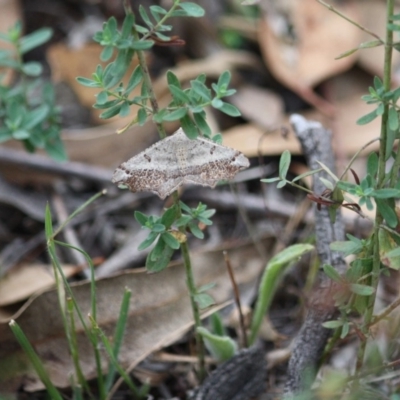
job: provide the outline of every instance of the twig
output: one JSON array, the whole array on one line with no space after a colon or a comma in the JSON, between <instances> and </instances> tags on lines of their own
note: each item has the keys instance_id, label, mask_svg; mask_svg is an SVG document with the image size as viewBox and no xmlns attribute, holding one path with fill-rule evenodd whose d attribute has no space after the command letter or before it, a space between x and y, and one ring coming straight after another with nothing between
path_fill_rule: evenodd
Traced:
<instances>
[{"instance_id":1,"label":"twig","mask_svg":"<svg viewBox=\"0 0 400 400\"><path fill-rule=\"evenodd\" d=\"M332 331L323 327L322 323L332 318L335 313L334 302L330 293L331 287L329 279L320 269L318 276L317 284L310 299L306 318L302 327L295 340L292 355L289 362L287 381L285 387L285 395L292 396L307 388L311 381L305 382L304 377L305 371L315 370L327 341ZM300 115L292 115L291 120L295 132L302 146L303 152L307 159L310 169L319 169L318 161L322 162L334 172L334 159L331 144L331 133L323 128L321 124L312 121L308 121ZM344 240L344 226L340 210L337 211L335 224L331 224L329 214L326 206L318 211L315 206L316 244L317 250L321 265L330 264L342 274L346 268L346 263L340 253L331 251L330 242ZM322 175L327 179L331 179L326 172L321 172L314 176L313 189L314 193L322 193L325 187L318 177Z\"/></svg>"},{"instance_id":2,"label":"twig","mask_svg":"<svg viewBox=\"0 0 400 400\"><path fill-rule=\"evenodd\" d=\"M230 261L227 251L223 251L224 258L225 262L229 275L232 285L234 292L234 296L237 308L238 308L240 323L240 328L242 332L243 341L244 347L248 348L248 342L246 330L243 313L242 310L239 290L235 279Z\"/></svg>"},{"instance_id":3,"label":"twig","mask_svg":"<svg viewBox=\"0 0 400 400\"><path fill-rule=\"evenodd\" d=\"M38 171L70 177L74 177L98 182L111 184L112 171L106 168L92 166L87 164L76 162L71 162L59 163L48 158L48 157L36 154L32 154L4 147L0 147L0 163L9 165L9 164L17 166L24 167Z\"/></svg>"}]
</instances>

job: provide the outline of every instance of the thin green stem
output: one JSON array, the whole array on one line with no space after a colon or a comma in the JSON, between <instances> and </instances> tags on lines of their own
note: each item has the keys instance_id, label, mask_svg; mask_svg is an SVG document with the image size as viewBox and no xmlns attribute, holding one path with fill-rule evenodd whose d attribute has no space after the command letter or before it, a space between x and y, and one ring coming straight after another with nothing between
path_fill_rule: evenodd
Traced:
<instances>
[{"instance_id":1,"label":"thin green stem","mask_svg":"<svg viewBox=\"0 0 400 400\"><path fill-rule=\"evenodd\" d=\"M374 229L371 246L373 261L372 270L372 274L370 278L370 286L377 288L379 279L381 266L379 250L379 230L383 220L381 214L376 210ZM377 186L378 189L382 187L384 183L386 162L385 157L387 137L386 133L387 131L389 105L385 103L381 123L379 157L378 179ZM386 92L390 91L391 79L392 47L393 47L393 31L386 29L385 51L384 62L384 75L383 79L384 91ZM364 316L363 333L367 335L373 316L373 309L376 296L376 292L368 297L367 309ZM360 372L364 359L367 341L362 341L359 350L357 360L357 372ZM394 0L387 0L387 12L386 21L388 22L392 20L394 8Z\"/></svg>"},{"instance_id":2,"label":"thin green stem","mask_svg":"<svg viewBox=\"0 0 400 400\"><path fill-rule=\"evenodd\" d=\"M152 108L153 115L159 111L159 107L154 91L150 75L145 58L143 51L137 51L138 60L143 73L144 84L147 89L151 106ZM155 122L159 134L161 139L165 139L167 135L163 124L159 122ZM139 40L139 36L136 30L134 30L135 39Z\"/></svg>"},{"instance_id":3,"label":"thin green stem","mask_svg":"<svg viewBox=\"0 0 400 400\"><path fill-rule=\"evenodd\" d=\"M187 242L181 243L181 251L186 273L187 285L190 297L191 304L195 327L195 333L199 364L198 376L201 383L205 376L205 353L203 340L202 336L198 333L196 328L201 326L200 311L195 298L197 291L195 284L194 279L189 250ZM139 62L142 69L144 82L148 91L150 103L152 108L153 115L158 112L159 108L157 100L155 96L151 79L147 66L143 51L137 51ZM179 203L179 194L175 191L172 196L178 211L177 219L183 214ZM161 139L166 138L166 132L162 123L156 123L157 128ZM181 232L186 235L184 228L180 228ZM135 34L138 37L137 31Z\"/></svg>"},{"instance_id":4,"label":"thin green stem","mask_svg":"<svg viewBox=\"0 0 400 400\"><path fill-rule=\"evenodd\" d=\"M392 167L391 172L390 182L389 183L390 187L394 187L396 184L397 183L400 169L400 151L397 151L395 161Z\"/></svg>"}]
</instances>

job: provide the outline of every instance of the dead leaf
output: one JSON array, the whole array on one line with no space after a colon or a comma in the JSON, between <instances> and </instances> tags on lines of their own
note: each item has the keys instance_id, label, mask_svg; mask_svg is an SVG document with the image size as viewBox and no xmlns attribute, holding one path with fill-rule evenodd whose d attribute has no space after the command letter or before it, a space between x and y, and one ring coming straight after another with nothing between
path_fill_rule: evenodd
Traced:
<instances>
[{"instance_id":1,"label":"dead leaf","mask_svg":"<svg viewBox=\"0 0 400 400\"><path fill-rule=\"evenodd\" d=\"M21 10L18 1L12 0L0 0L0 7L1 11L0 16L0 32L5 33L12 27L16 24L16 22L23 19ZM0 68L0 71L2 75L2 85L7 85L11 83L14 77L13 71L9 69ZM8 50L13 49L13 46L8 42L1 40L0 45L2 50Z\"/></svg>"},{"instance_id":2,"label":"dead leaf","mask_svg":"<svg viewBox=\"0 0 400 400\"><path fill-rule=\"evenodd\" d=\"M13 268L10 272L3 276L0 281L0 307L10 305L28 298L30 296L37 292L39 292L49 288L55 284L53 270L51 267L41 264L35 264L31 265L26 264ZM72 265L64 265L63 269L66 276L69 277L81 269Z\"/></svg>"},{"instance_id":3,"label":"dead leaf","mask_svg":"<svg viewBox=\"0 0 400 400\"><path fill-rule=\"evenodd\" d=\"M270 90L250 85L243 85L238 89L236 94L229 99L241 112L242 116L266 129L276 128L283 118L284 106L283 101L280 96L279 96Z\"/></svg>"},{"instance_id":4,"label":"dead leaf","mask_svg":"<svg viewBox=\"0 0 400 400\"><path fill-rule=\"evenodd\" d=\"M386 4L383 2L372 0L359 0L362 5L360 8L360 19L361 25L378 35L384 40L385 36L386 16ZM358 63L370 73L373 75L383 76L384 62L384 46L364 49L357 52L358 59ZM400 76L398 72L400 65L400 53L397 51L392 51L392 64L393 72L392 79L397 86L400 82ZM364 31L361 34L361 42L367 42L376 39ZM400 6L395 6L395 14L399 14Z\"/></svg>"},{"instance_id":5,"label":"dead leaf","mask_svg":"<svg viewBox=\"0 0 400 400\"><path fill-rule=\"evenodd\" d=\"M107 335L112 335L124 289L127 286L132 292L127 328L120 360L123 366L135 365L151 353L176 340L177 332L180 336L192 325L192 315L185 280L184 267L180 264L156 274L149 274L143 271L132 271L97 281L97 290L98 322ZM44 362L55 385L61 387L69 386L68 372L73 368L71 362L63 332L63 326L58 306L57 293L53 289L32 298L13 317L21 327ZM0 387L13 388L23 385L25 389L30 391L42 389L43 385L32 371L28 361L13 336L7 324L4 320L0 328L0 371L8 371L0 374ZM218 304L232 297L232 291L226 271L222 251L218 250L199 254L193 254L192 260L195 273L195 279L198 286L211 282L217 283L210 292ZM263 266L259 260L257 252L252 245L234 246L230 252L231 259L235 260L234 266L236 279L239 285L255 281ZM95 368L92 351L78 323L78 333L79 353L84 373L87 378L95 377ZM73 285L74 293L84 315L90 312L90 290L88 282Z\"/></svg>"},{"instance_id":6,"label":"dead leaf","mask_svg":"<svg viewBox=\"0 0 400 400\"><path fill-rule=\"evenodd\" d=\"M355 54L338 60L334 60L338 55L359 45L361 34L360 30L313 0L292 0L281 3L275 3L274 7L268 6L264 17L260 20L259 33L259 42L266 64L276 78L326 115L333 115L333 107L325 100L312 91L312 87L330 77L350 68L355 62L357 58ZM340 2L332 1L332 5L343 13L355 20L359 19L358 3L353 1ZM274 4L270 2L266 4Z\"/></svg>"}]
</instances>

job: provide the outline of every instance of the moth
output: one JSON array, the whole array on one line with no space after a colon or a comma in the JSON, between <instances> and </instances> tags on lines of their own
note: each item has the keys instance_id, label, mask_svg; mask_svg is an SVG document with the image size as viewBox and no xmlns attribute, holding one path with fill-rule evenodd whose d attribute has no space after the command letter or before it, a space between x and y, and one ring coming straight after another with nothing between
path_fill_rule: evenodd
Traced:
<instances>
[{"instance_id":1,"label":"moth","mask_svg":"<svg viewBox=\"0 0 400 400\"><path fill-rule=\"evenodd\" d=\"M120 165L113 174L112 182L121 187L127 187L133 192L149 191L157 194L162 200L184 184L197 184L214 188L219 180L231 180L239 171L249 167L249 161L240 151L221 145L217 144L210 140L202 137L191 140L185 134L181 128L172 135L158 142Z\"/></svg>"}]
</instances>

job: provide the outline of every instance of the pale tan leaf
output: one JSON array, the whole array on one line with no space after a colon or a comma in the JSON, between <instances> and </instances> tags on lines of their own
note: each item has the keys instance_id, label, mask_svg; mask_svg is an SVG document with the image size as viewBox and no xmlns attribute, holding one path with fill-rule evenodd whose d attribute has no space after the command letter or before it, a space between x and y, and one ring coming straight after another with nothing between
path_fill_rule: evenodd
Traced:
<instances>
[{"instance_id":1,"label":"pale tan leaf","mask_svg":"<svg viewBox=\"0 0 400 400\"><path fill-rule=\"evenodd\" d=\"M28 265L30 264L25 264L18 267L11 269L12 270L0 279L0 307L12 304L28 298L35 293L42 291L49 288L54 285L55 281L54 280L53 269L49 266L38 264ZM64 265L63 269L66 276L69 277L80 270L78 267L70 265Z\"/></svg>"},{"instance_id":2,"label":"pale tan leaf","mask_svg":"<svg viewBox=\"0 0 400 400\"><path fill-rule=\"evenodd\" d=\"M313 0L290 0L282 3L275 3L275 7L268 7L264 16L260 21L259 34L259 42L266 64L276 78L284 84L323 112L329 115L333 115L333 109L331 105L311 90L313 86L330 77L350 68L358 58L355 54L339 60L334 60L338 55L359 45L361 34L360 30ZM340 2L332 0L331 4L349 17L357 20L359 15L358 4L353 1Z\"/></svg>"},{"instance_id":3,"label":"pale tan leaf","mask_svg":"<svg viewBox=\"0 0 400 400\"><path fill-rule=\"evenodd\" d=\"M184 268L180 264L169 268L158 274L149 274L142 270L124 273L97 281L98 299L98 322L107 335L112 335L124 289L126 286L132 291L127 328L120 358L121 362L125 367L135 365L151 353L169 344L189 329L192 323L192 315L185 281ZM32 298L13 317L22 328L49 370L51 378L57 386L64 387L69 385L68 371L73 369L64 336L56 292L52 290ZM0 371L8 370L8 375L0 374L0 387L15 387L22 384L27 390L37 390L43 387L37 378L15 340L7 324L0 325ZM210 292L218 304L232 297L232 289L227 275L222 250L193 255L193 263L197 286L212 282L217 283ZM235 276L239 285L255 281L263 266L260 262L257 251L250 245L232 247L229 254L234 263ZM78 334L79 352L85 377L95 377L95 367L91 348L78 322ZM87 282L74 285L73 289L84 315L90 312L90 288ZM9 367L14 364L18 358L18 372Z\"/></svg>"},{"instance_id":4,"label":"pale tan leaf","mask_svg":"<svg viewBox=\"0 0 400 400\"><path fill-rule=\"evenodd\" d=\"M276 128L282 119L283 116L284 106L282 99L276 94L270 90L250 85L244 85L239 88L234 96L230 97L230 101L239 109L243 117L247 118L250 122L254 122L261 127L268 129Z\"/></svg>"}]
</instances>

